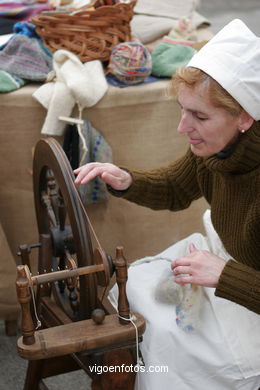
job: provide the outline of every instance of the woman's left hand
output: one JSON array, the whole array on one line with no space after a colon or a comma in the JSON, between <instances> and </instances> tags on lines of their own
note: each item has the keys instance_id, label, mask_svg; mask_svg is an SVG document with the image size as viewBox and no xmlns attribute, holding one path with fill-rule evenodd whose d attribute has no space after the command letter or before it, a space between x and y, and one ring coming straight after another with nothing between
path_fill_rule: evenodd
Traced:
<instances>
[{"instance_id":1,"label":"woman's left hand","mask_svg":"<svg viewBox=\"0 0 260 390\"><path fill-rule=\"evenodd\" d=\"M175 282L179 284L185 284L189 283L209 287L216 287L218 283L221 273L226 263L225 260L217 256L206 250L198 250L194 244L190 244L189 249L190 249L190 253L173 261L171 267L175 276Z\"/></svg>"}]
</instances>

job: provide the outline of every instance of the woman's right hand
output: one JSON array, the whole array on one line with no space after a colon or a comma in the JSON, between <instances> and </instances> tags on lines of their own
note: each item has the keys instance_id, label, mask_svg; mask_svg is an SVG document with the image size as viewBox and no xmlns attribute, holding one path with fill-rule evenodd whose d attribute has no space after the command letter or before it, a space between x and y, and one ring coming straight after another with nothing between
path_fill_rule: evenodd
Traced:
<instances>
[{"instance_id":1,"label":"woman's right hand","mask_svg":"<svg viewBox=\"0 0 260 390\"><path fill-rule=\"evenodd\" d=\"M75 185L86 184L94 178L98 176L108 185L112 187L113 189L118 190L125 190L131 186L132 182L132 177L127 171L123 170L116 166L110 163L103 163L96 162L92 163L88 163L74 170L74 172L77 176L75 180Z\"/></svg>"}]
</instances>

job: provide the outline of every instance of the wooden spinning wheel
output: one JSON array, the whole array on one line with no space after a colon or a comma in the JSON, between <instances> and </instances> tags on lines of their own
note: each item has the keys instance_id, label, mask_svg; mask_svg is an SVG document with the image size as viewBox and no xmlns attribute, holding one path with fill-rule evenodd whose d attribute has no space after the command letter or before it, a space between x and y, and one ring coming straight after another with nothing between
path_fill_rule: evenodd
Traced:
<instances>
[{"instance_id":1,"label":"wooden spinning wheel","mask_svg":"<svg viewBox=\"0 0 260 390\"><path fill-rule=\"evenodd\" d=\"M37 142L34 155L33 174L35 208L39 234L39 243L30 246L22 244L20 251L23 265L18 266L17 289L18 298L22 308L22 336L17 343L19 354L29 362L24 390L48 389L41 379L80 368L93 378L92 389L133 389L135 371L123 380L116 375L109 381L91 373L90 366L96 364L101 365L121 358L121 363L136 364L136 330L140 341L145 328L144 318L135 312L135 327L129 320L129 309L126 293L127 265L120 247L116 248L116 258L107 255L96 238L98 245L93 251L92 236L96 236L91 225L77 190L74 185L74 176L65 154L58 142L51 138ZM118 303L118 316L106 297L102 294L115 271L119 294ZM38 276L32 276L29 269L30 265L29 253L34 246L39 248Z\"/></svg>"}]
</instances>

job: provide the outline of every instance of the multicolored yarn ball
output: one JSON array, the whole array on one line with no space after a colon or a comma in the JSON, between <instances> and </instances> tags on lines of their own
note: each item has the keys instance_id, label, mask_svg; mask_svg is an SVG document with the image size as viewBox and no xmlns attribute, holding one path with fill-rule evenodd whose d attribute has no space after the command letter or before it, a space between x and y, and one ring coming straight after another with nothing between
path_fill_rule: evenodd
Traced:
<instances>
[{"instance_id":1,"label":"multicolored yarn ball","mask_svg":"<svg viewBox=\"0 0 260 390\"><path fill-rule=\"evenodd\" d=\"M152 68L152 62L151 55L147 48L143 44L136 42L125 42L115 46L112 51L109 62L108 69L109 73L115 76L116 79L125 84L133 85L141 83L151 74Z\"/></svg>"}]
</instances>

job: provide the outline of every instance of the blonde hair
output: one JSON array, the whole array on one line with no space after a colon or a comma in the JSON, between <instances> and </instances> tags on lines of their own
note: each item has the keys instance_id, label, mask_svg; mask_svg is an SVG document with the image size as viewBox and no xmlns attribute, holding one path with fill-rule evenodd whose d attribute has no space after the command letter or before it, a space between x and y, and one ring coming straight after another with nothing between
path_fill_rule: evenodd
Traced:
<instances>
[{"instance_id":1,"label":"blonde hair","mask_svg":"<svg viewBox=\"0 0 260 390\"><path fill-rule=\"evenodd\" d=\"M193 89L197 85L204 84L208 90L210 100L213 105L217 107L223 108L233 116L237 116L241 113L243 109L239 103L217 82L211 77L207 74L201 70L196 68L190 67L183 67L178 69L172 80L171 89L171 93L174 94L178 93L180 86L184 84L185 85Z\"/></svg>"}]
</instances>

